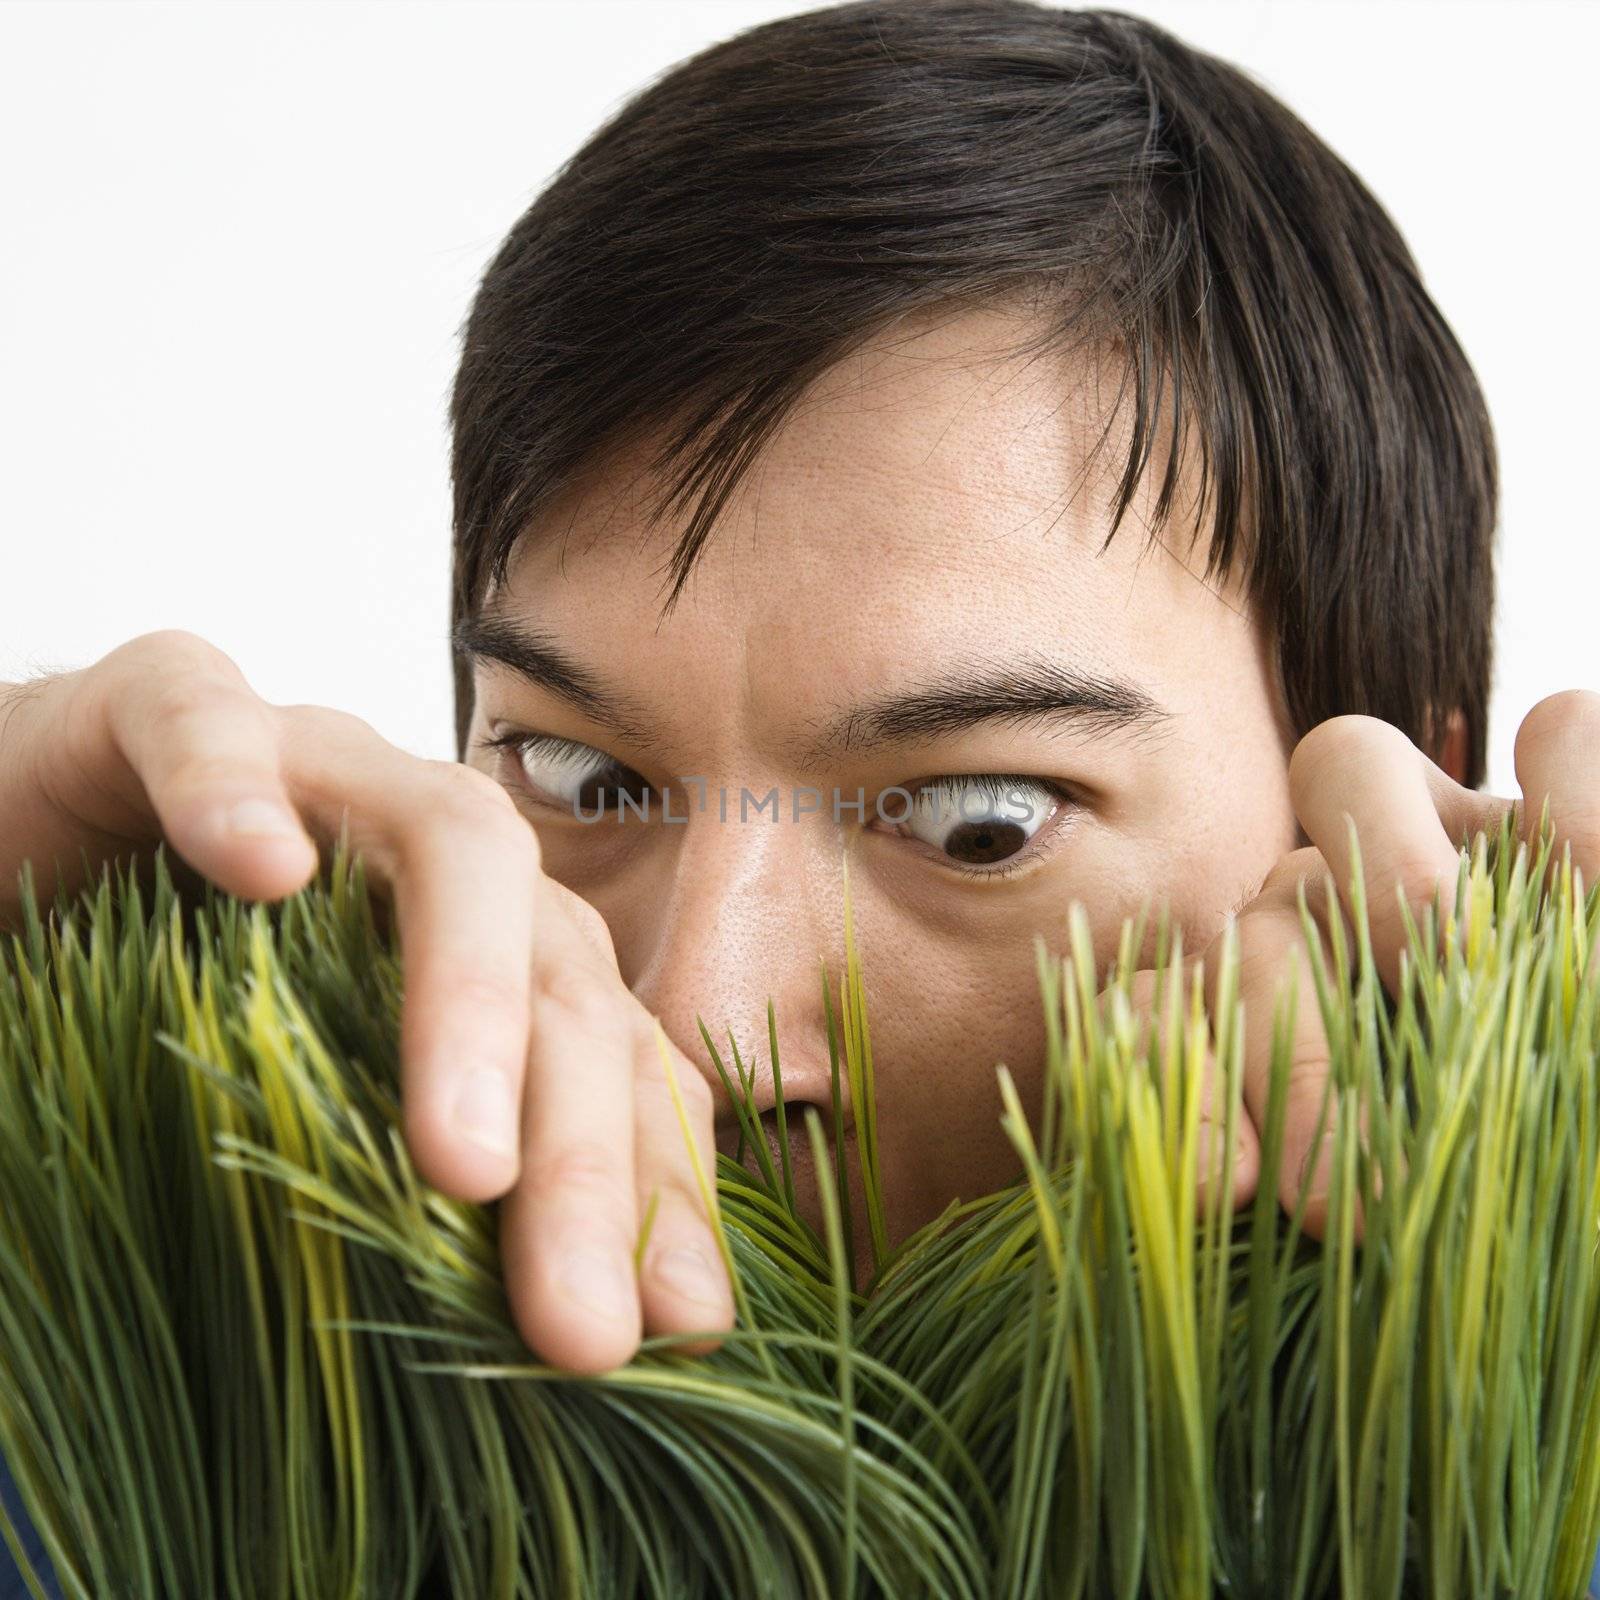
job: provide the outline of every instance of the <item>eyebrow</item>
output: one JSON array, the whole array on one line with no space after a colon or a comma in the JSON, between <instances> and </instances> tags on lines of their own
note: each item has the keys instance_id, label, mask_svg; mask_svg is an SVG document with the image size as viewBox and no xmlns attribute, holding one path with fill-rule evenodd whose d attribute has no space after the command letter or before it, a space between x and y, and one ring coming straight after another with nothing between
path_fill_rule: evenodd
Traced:
<instances>
[{"instance_id":1,"label":"eyebrow","mask_svg":"<svg viewBox=\"0 0 1600 1600\"><path fill-rule=\"evenodd\" d=\"M641 709L625 696L605 686L595 675L566 652L544 631L492 613L461 619L452 630L451 645L456 654L500 664L534 686L547 690L602 726L649 750L657 745Z\"/></svg>"},{"instance_id":2,"label":"eyebrow","mask_svg":"<svg viewBox=\"0 0 1600 1600\"><path fill-rule=\"evenodd\" d=\"M1066 667L1044 656L948 668L939 678L908 689L898 690L853 708L829 720L805 752L808 759L820 761L865 748L924 742L956 735L988 722L1042 725L1092 739L1156 729L1168 721L1173 714L1139 686L1127 680Z\"/></svg>"},{"instance_id":3,"label":"eyebrow","mask_svg":"<svg viewBox=\"0 0 1600 1600\"><path fill-rule=\"evenodd\" d=\"M1042 725L1090 739L1155 730L1173 715L1141 687L1125 679L1088 672L1037 656L1003 662L949 667L938 678L856 705L823 721L819 731L800 743L795 754L805 764L819 764L863 749L914 744L957 735L989 722ZM594 721L646 749L658 746L643 710L574 659L544 631L504 617L488 614L459 621L451 635L456 652L504 665L526 681L561 698Z\"/></svg>"}]
</instances>

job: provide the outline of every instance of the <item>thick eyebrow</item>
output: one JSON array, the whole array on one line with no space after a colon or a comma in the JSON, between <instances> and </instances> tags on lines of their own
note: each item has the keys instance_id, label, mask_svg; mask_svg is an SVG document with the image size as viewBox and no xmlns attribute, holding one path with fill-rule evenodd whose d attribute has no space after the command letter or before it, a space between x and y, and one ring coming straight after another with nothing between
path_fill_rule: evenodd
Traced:
<instances>
[{"instance_id":1,"label":"thick eyebrow","mask_svg":"<svg viewBox=\"0 0 1600 1600\"><path fill-rule=\"evenodd\" d=\"M1119 733L1155 730L1173 714L1135 683L1064 666L1043 656L951 668L936 679L856 705L830 718L796 752L802 763L819 765L862 749L927 742L963 733L987 722L1038 724L1096 739ZM542 630L501 616L486 614L461 620L451 634L456 652L502 664L530 683L551 692L594 721L646 749L658 746L643 711L572 658Z\"/></svg>"},{"instance_id":2,"label":"thick eyebrow","mask_svg":"<svg viewBox=\"0 0 1600 1600\"><path fill-rule=\"evenodd\" d=\"M545 631L501 616L484 614L459 620L451 632L453 651L476 660L490 660L510 669L528 683L552 693L595 722L646 749L657 744L638 708L625 696L605 686L597 676L562 649Z\"/></svg>"},{"instance_id":3,"label":"thick eyebrow","mask_svg":"<svg viewBox=\"0 0 1600 1600\"><path fill-rule=\"evenodd\" d=\"M1173 714L1134 682L1066 667L1043 657L950 668L940 678L854 707L830 719L805 750L805 760L819 763L862 748L923 742L959 734L990 721L1044 725L1096 740L1117 733L1153 730L1168 721Z\"/></svg>"}]
</instances>

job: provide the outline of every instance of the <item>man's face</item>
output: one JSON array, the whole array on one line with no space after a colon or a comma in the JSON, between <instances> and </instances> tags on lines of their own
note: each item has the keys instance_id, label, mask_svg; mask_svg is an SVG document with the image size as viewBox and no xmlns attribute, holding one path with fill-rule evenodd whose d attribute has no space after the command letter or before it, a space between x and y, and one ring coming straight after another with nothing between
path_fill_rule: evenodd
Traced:
<instances>
[{"instance_id":1,"label":"man's face","mask_svg":"<svg viewBox=\"0 0 1600 1600\"><path fill-rule=\"evenodd\" d=\"M828 372L786 423L707 545L678 604L661 620L662 574L681 525L647 526L641 452L620 456L543 520L486 608L552 645L605 700L582 702L480 659L468 760L506 783L540 836L547 871L602 912L625 980L718 1089L720 1147L732 1154L737 1129L697 1031L698 1014L724 1048L730 1027L771 1105L764 1008L774 1002L786 1101L830 1102L828 1052L818 961L842 969L842 854L846 845L876 1063L879 1147L891 1244L943 1209L1014 1181L1019 1165L1001 1126L995 1064L1008 1065L1031 1117L1038 1114L1044 1034L1032 940L1062 949L1069 902L1084 903L1103 973L1125 916L1165 902L1194 954L1297 840L1286 775L1291 739L1262 631L1238 590L1201 581L1205 551L1179 514L1147 552L1147 493L1104 552L1119 437L1085 470L1106 414L1094 382L1059 358L1008 358L1021 329L1000 310L930 320L869 345ZM649 814L597 820L586 779L648 791ZM585 749L486 750L482 739L539 732ZM807 1215L818 1221L804 1125L790 1128Z\"/></svg>"}]
</instances>

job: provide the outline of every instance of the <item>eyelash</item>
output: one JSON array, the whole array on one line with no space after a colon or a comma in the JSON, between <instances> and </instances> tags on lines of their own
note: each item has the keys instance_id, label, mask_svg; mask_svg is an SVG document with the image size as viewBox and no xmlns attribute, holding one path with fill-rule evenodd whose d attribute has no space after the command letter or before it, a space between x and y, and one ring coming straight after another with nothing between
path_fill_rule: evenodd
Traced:
<instances>
[{"instance_id":1,"label":"eyelash","mask_svg":"<svg viewBox=\"0 0 1600 1600\"><path fill-rule=\"evenodd\" d=\"M487 750L509 750L519 755L526 755L535 751L569 753L573 751L592 751L596 754L606 754L578 741L544 733L511 731L499 735L484 737L478 741L479 748Z\"/></svg>"},{"instance_id":2,"label":"eyelash","mask_svg":"<svg viewBox=\"0 0 1600 1600\"><path fill-rule=\"evenodd\" d=\"M943 787L974 786L982 789L993 798L1004 798L1013 787L1036 789L1047 793L1063 807L1080 804L1077 792L1063 782L1033 774L952 773L935 775L901 787L914 794ZM987 868L970 867L958 862L941 860L938 865L959 876L989 882L1010 877L1027 869L1038 851L1027 851Z\"/></svg>"},{"instance_id":3,"label":"eyelash","mask_svg":"<svg viewBox=\"0 0 1600 1600\"><path fill-rule=\"evenodd\" d=\"M503 734L481 738L476 745L481 750L511 753L521 763L534 754L559 754L568 755L574 752L586 752L603 756L621 773L634 773L631 769L600 751L581 742L545 733L510 731ZM522 787L536 803L540 803L529 785L523 782Z\"/></svg>"},{"instance_id":4,"label":"eyelash","mask_svg":"<svg viewBox=\"0 0 1600 1600\"><path fill-rule=\"evenodd\" d=\"M1013 787L1032 788L1047 793L1062 806L1077 804L1076 792L1062 782L1032 774L942 773L901 786L913 795L932 789L977 786L994 798L1003 798ZM512 731L480 739L477 746L482 750L510 752L521 762L536 753L550 754L592 750L597 754L606 754L580 742L545 733ZM976 868L949 861L939 862L944 869L966 878L992 882L1015 875L1031 865L1031 852L986 868ZM631 769L607 756L619 772L632 773ZM522 785L532 798L531 786Z\"/></svg>"}]
</instances>

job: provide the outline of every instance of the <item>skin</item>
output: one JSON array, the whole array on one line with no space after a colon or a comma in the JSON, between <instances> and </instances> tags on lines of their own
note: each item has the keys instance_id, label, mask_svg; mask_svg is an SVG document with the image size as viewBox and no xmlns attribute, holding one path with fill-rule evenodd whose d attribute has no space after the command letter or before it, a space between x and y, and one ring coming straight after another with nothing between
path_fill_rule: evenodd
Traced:
<instances>
[{"instance_id":1,"label":"skin","mask_svg":"<svg viewBox=\"0 0 1600 1600\"><path fill-rule=\"evenodd\" d=\"M423 1178L468 1201L498 1198L507 1289L521 1335L549 1363L594 1372L628 1360L643 1333L703 1333L685 1348L709 1350L734 1315L656 1040L659 1017L702 1171L735 1140L731 1110L699 1043L697 1014L757 1065L757 1104L772 1105L763 1009L775 1003L787 1100L827 1103L830 1080L816 963L842 967L842 853L847 847L878 1069L878 1122L890 1241L1018 1173L1000 1126L994 1063L1007 1063L1030 1114L1037 1114L1042 1036L1032 937L1061 947L1069 902L1084 904L1102 972L1125 915L1165 905L1208 984L1229 922L1239 937L1246 1024L1246 1118L1236 1152L1214 1151L1242 1203L1256 1189L1271 1007L1283 982L1302 984L1282 1201L1310 1183L1309 1228L1320 1232L1327 1152L1314 1141L1327 1058L1296 914L1295 887L1348 889L1347 817L1359 835L1380 969L1393 984L1404 939L1396 889L1416 907L1454 882L1457 840L1514 806L1526 837L1544 800L1587 882L1600 870L1600 694L1574 689L1541 700L1519 725L1514 800L1462 788L1460 717L1430 754L1374 717L1337 716L1296 740L1285 716L1266 628L1231 582L1203 579L1203 546L1177 517L1150 546L1145 498L1104 552L1110 482L1089 456L1102 419L1094 377L1062 360L1016 361L1017 320L998 308L909 324L826 373L782 430L716 532L677 607L660 617L662 565L680 529L647 521L646 443L607 459L527 537L487 609L505 625L479 634L472 741L465 764L416 759L344 712L261 702L222 651L188 633L144 635L81 671L0 689L0 886L29 858L41 877L85 848L92 863L163 837L199 872L239 895L271 899L302 887L343 821L394 901L407 971L402 1043L404 1132ZM1021 774L1062 785L1062 799L1026 790L1040 825L1005 873L963 874L936 842L875 818L874 797L943 774ZM1148 723L1118 727L1036 711L926 732L928 708L953 703L978 675L1030 663L1123 681L1161 709ZM486 741L545 733L604 753L655 790L651 820L579 822L560 786L579 768ZM513 647L535 631L601 698L558 693L543 657ZM892 739L872 708L915 691L924 732ZM739 792L776 789L782 812L738 821ZM819 1218L803 1127L794 1141L803 1210ZM651 1194L661 1196L641 1274L629 1259ZM830 814L827 796L860 790L869 822ZM796 792L821 793L822 809L794 817ZM700 1254L702 1284L665 1266ZM663 787L684 824L661 821ZM245 802L245 832L221 823Z\"/></svg>"}]
</instances>

